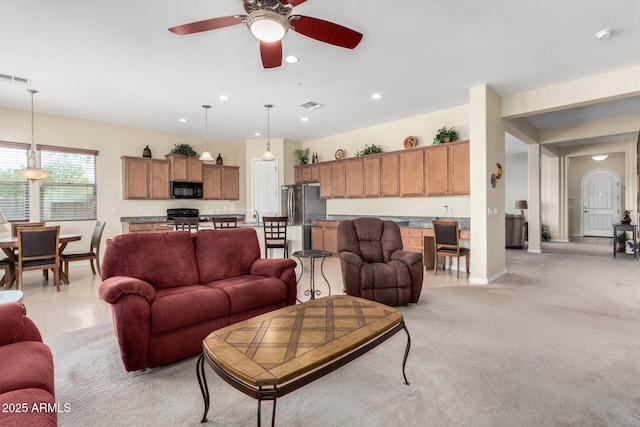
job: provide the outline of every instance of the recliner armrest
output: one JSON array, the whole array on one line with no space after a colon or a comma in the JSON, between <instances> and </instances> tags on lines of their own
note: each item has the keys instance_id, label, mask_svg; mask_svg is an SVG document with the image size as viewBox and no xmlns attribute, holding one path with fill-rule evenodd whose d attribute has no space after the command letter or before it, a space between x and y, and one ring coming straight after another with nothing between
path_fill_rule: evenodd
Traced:
<instances>
[{"instance_id":1,"label":"recliner armrest","mask_svg":"<svg viewBox=\"0 0 640 427\"><path fill-rule=\"evenodd\" d=\"M391 253L391 260L397 260L403 262L405 265L410 266L423 261L422 253L399 250Z\"/></svg>"},{"instance_id":2,"label":"recliner armrest","mask_svg":"<svg viewBox=\"0 0 640 427\"><path fill-rule=\"evenodd\" d=\"M339 254L340 259L345 262L354 266L359 267L363 265L364 261L357 255L351 252L345 251L341 251Z\"/></svg>"},{"instance_id":3,"label":"recliner armrest","mask_svg":"<svg viewBox=\"0 0 640 427\"><path fill-rule=\"evenodd\" d=\"M106 302L110 304L115 304L122 297L126 295L138 295L146 299L151 304L155 298L156 293L155 288L145 281L133 277L123 276L113 276L103 281L99 288L99 297Z\"/></svg>"},{"instance_id":4,"label":"recliner armrest","mask_svg":"<svg viewBox=\"0 0 640 427\"><path fill-rule=\"evenodd\" d=\"M29 341L33 341L42 342L42 337L37 327L33 321L25 315L25 307L20 303L16 302L12 303L0 304L0 338L0 346L2 346L18 342Z\"/></svg>"}]
</instances>

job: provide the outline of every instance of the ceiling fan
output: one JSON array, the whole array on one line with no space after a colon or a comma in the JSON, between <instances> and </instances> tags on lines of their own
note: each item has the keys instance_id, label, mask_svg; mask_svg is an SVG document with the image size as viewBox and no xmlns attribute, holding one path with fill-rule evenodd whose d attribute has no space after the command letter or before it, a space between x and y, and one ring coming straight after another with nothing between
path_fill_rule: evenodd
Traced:
<instances>
[{"instance_id":1,"label":"ceiling fan","mask_svg":"<svg viewBox=\"0 0 640 427\"><path fill-rule=\"evenodd\" d=\"M337 24L317 18L299 15L291 15L294 7L306 2L308 0L238 0L242 2L247 15L238 15L221 17L204 20L169 28L169 31L179 35L185 35L224 28L243 23L247 25L251 32L260 42L260 49L262 61L264 68L272 68L279 67L282 62L282 47L281 40L289 29L319 41L345 48L352 49L356 47L363 37L361 33Z\"/></svg>"}]
</instances>

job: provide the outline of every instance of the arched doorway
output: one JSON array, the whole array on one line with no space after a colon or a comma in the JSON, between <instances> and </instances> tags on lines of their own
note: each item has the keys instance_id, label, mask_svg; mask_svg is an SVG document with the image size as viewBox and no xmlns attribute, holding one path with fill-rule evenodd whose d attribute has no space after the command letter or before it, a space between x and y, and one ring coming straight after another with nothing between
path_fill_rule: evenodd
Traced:
<instances>
[{"instance_id":1,"label":"arched doorway","mask_svg":"<svg viewBox=\"0 0 640 427\"><path fill-rule=\"evenodd\" d=\"M612 225L619 216L620 210L620 179L618 175L615 171L608 169L594 169L585 174L582 181L583 219L583 236L589 236L610 237L612 234Z\"/></svg>"}]
</instances>

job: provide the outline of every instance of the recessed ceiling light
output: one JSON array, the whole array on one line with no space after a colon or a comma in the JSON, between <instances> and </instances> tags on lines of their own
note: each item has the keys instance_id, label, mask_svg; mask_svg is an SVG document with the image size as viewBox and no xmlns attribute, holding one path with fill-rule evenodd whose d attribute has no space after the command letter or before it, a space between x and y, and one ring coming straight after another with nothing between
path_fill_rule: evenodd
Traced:
<instances>
[{"instance_id":1,"label":"recessed ceiling light","mask_svg":"<svg viewBox=\"0 0 640 427\"><path fill-rule=\"evenodd\" d=\"M595 33L595 37L598 39L602 39L611 37L613 30L611 29L604 29Z\"/></svg>"},{"instance_id":2,"label":"recessed ceiling light","mask_svg":"<svg viewBox=\"0 0 640 427\"><path fill-rule=\"evenodd\" d=\"M290 55L286 57L285 60L287 63L295 63L299 61L299 58L293 55Z\"/></svg>"},{"instance_id":3,"label":"recessed ceiling light","mask_svg":"<svg viewBox=\"0 0 640 427\"><path fill-rule=\"evenodd\" d=\"M188 122L189 121L185 118L179 118L178 120L179 122L184 123Z\"/></svg>"},{"instance_id":4,"label":"recessed ceiling light","mask_svg":"<svg viewBox=\"0 0 640 427\"><path fill-rule=\"evenodd\" d=\"M381 99L382 97L383 96L379 93L375 93L371 95L371 98L377 100L377 99Z\"/></svg>"},{"instance_id":5,"label":"recessed ceiling light","mask_svg":"<svg viewBox=\"0 0 640 427\"><path fill-rule=\"evenodd\" d=\"M225 95L221 95L220 94L219 99L223 101L228 101L230 99L229 96Z\"/></svg>"},{"instance_id":6,"label":"recessed ceiling light","mask_svg":"<svg viewBox=\"0 0 640 427\"><path fill-rule=\"evenodd\" d=\"M602 154L598 155L592 156L592 159L596 161L600 161L604 160L609 156L605 154Z\"/></svg>"},{"instance_id":7,"label":"recessed ceiling light","mask_svg":"<svg viewBox=\"0 0 640 427\"><path fill-rule=\"evenodd\" d=\"M255 131L254 136L261 136L261 133L260 132L256 132Z\"/></svg>"},{"instance_id":8,"label":"recessed ceiling light","mask_svg":"<svg viewBox=\"0 0 640 427\"><path fill-rule=\"evenodd\" d=\"M310 121L309 120L309 118L307 117L303 117L302 116L301 121L306 122Z\"/></svg>"}]
</instances>

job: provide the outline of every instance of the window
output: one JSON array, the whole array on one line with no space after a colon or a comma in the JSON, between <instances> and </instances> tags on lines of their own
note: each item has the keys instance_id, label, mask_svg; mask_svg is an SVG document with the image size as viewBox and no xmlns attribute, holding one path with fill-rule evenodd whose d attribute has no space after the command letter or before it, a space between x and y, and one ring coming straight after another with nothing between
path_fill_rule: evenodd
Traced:
<instances>
[{"instance_id":1,"label":"window","mask_svg":"<svg viewBox=\"0 0 640 427\"><path fill-rule=\"evenodd\" d=\"M6 142L0 141L0 208L8 221L29 221L29 181L19 177L13 170L21 168L27 164L27 156L30 144Z\"/></svg>"},{"instance_id":2,"label":"window","mask_svg":"<svg viewBox=\"0 0 640 427\"><path fill-rule=\"evenodd\" d=\"M89 220L97 219L96 159L98 151L66 148L39 145L38 148L41 152L41 168L52 173L40 183L40 217L42 221Z\"/></svg>"}]
</instances>

